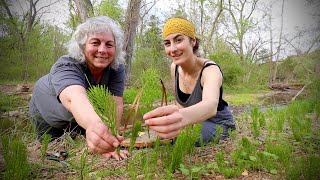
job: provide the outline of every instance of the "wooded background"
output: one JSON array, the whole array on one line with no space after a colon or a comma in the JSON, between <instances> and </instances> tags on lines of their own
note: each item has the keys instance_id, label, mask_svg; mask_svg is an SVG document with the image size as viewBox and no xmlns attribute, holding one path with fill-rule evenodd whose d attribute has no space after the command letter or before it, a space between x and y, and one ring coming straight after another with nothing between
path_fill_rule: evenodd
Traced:
<instances>
[{"instance_id":1,"label":"wooded background","mask_svg":"<svg viewBox=\"0 0 320 180\"><path fill-rule=\"evenodd\" d=\"M166 57L162 43L161 32L164 21L171 16L184 16L193 22L197 30L197 35L200 39L201 56L212 59L222 67L224 74L224 82L226 86L249 85L264 85L279 82L300 82L304 83L312 81L320 71L319 63L320 51L320 11L320 2L316 0L307 0L303 2L305 8L310 9L307 15L317 23L312 26L306 26L296 27L294 32L290 32L283 28L287 21L284 17L287 7L293 0L272 1L250 0L192 0L170 1L163 5L164 0L130 0L126 1L112 0L105 1L87 0L70 0L66 1L56 0L41 1L37 0L23 0L19 1L1 0L0 19L0 59L2 64L0 68L0 83L15 82L34 82L43 75L48 73L53 63L62 55L66 54L65 44L70 38L77 25L92 16L107 15L120 23L125 33L126 69L126 74L128 85L133 85L145 70L152 69L164 79L169 79L169 69L171 60ZM53 8L61 6L68 4L67 22L61 22L64 27L43 20L45 16L55 16ZM271 12L276 8L280 9L277 17ZM304 36L308 36L308 41L302 40ZM159 6L166 9L163 13ZM281 19L276 23L275 18ZM281 5L274 8L275 4Z\"/></svg>"}]
</instances>

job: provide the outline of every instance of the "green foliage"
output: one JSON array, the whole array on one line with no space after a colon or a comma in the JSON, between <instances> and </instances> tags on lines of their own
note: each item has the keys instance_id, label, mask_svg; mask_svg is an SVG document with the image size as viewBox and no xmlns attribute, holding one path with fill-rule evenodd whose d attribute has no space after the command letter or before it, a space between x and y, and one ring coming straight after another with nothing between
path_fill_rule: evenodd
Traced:
<instances>
[{"instance_id":1,"label":"green foliage","mask_svg":"<svg viewBox=\"0 0 320 180\"><path fill-rule=\"evenodd\" d=\"M83 153L81 154L79 167L80 177L81 180L85 179L86 175L91 171L86 170L86 160L88 155L86 150L85 153Z\"/></svg>"},{"instance_id":2,"label":"green foliage","mask_svg":"<svg viewBox=\"0 0 320 180\"><path fill-rule=\"evenodd\" d=\"M231 155L235 160L236 164L244 166L247 165L249 161L255 161L254 158L256 155L257 149L257 145L250 141L247 137L243 137L238 143L238 147Z\"/></svg>"},{"instance_id":3,"label":"green foliage","mask_svg":"<svg viewBox=\"0 0 320 180\"><path fill-rule=\"evenodd\" d=\"M0 66L0 82L23 81L32 81L36 80L43 75L48 73L53 63L62 55L66 53L64 46L65 41L66 43L66 36L58 28L48 25L41 24L34 27L32 32L29 35L28 41L25 41L25 44L22 44L21 39L12 32L11 32L6 36L0 38L1 43L0 46L1 51L0 56L3 63L10 66Z\"/></svg>"},{"instance_id":4,"label":"green foliage","mask_svg":"<svg viewBox=\"0 0 320 180\"><path fill-rule=\"evenodd\" d=\"M142 124L141 120L137 120L137 122L136 120L131 131L130 144L129 152L131 153L134 147L134 145L138 136L138 134L141 130L142 128L141 124L142 126Z\"/></svg>"},{"instance_id":5,"label":"green foliage","mask_svg":"<svg viewBox=\"0 0 320 180\"><path fill-rule=\"evenodd\" d=\"M41 151L41 158L43 163L44 161L44 160L46 157L48 146L49 143L51 139L51 136L45 133L42 140Z\"/></svg>"},{"instance_id":6,"label":"green foliage","mask_svg":"<svg viewBox=\"0 0 320 180\"><path fill-rule=\"evenodd\" d=\"M76 28L81 22L80 16L76 14L77 10L76 11L75 6L73 2L74 1L69 0L68 4L69 10L68 8L69 12L69 18L66 23L67 26L73 31L75 31Z\"/></svg>"},{"instance_id":7,"label":"green foliage","mask_svg":"<svg viewBox=\"0 0 320 180\"><path fill-rule=\"evenodd\" d=\"M229 103L235 105L249 105L254 104L258 102L258 99L257 99L255 94L249 93L236 93L238 94L233 94L233 95L229 97L225 97L224 99Z\"/></svg>"},{"instance_id":8,"label":"green foliage","mask_svg":"<svg viewBox=\"0 0 320 180\"><path fill-rule=\"evenodd\" d=\"M20 98L16 96L11 96L5 95L1 93L0 94L0 113L1 113L9 111L15 110L15 108L19 106L22 103Z\"/></svg>"},{"instance_id":9,"label":"green foliage","mask_svg":"<svg viewBox=\"0 0 320 180\"><path fill-rule=\"evenodd\" d=\"M155 16L150 16L150 22L146 24L145 32L142 34L138 34L135 39L135 55L132 61L131 77L132 83L136 82L142 75L143 72L149 69L155 69L161 78L164 80L170 79L170 67L171 61L165 58L165 53L160 34L161 34L161 30L158 26L160 23L159 19Z\"/></svg>"},{"instance_id":10,"label":"green foliage","mask_svg":"<svg viewBox=\"0 0 320 180\"><path fill-rule=\"evenodd\" d=\"M157 170L157 166L151 166L149 165L153 163L158 161L157 160L158 155L157 151L143 151L141 154L141 162L142 168L144 175L144 179L153 179L152 176L155 172Z\"/></svg>"},{"instance_id":11,"label":"green foliage","mask_svg":"<svg viewBox=\"0 0 320 180\"><path fill-rule=\"evenodd\" d=\"M166 162L166 169L170 172L174 172L179 166L183 161L185 157L187 154L191 154L195 146L196 141L198 140L201 129L201 125L199 124L195 124L197 125L187 127L182 130L178 136L174 144L172 151L168 154Z\"/></svg>"},{"instance_id":12,"label":"green foliage","mask_svg":"<svg viewBox=\"0 0 320 180\"><path fill-rule=\"evenodd\" d=\"M94 11L96 16L97 15L101 16L106 15L113 19L114 20L120 23L124 21L124 11L119 4L118 0L111 0L107 1L101 1L98 5L94 6Z\"/></svg>"},{"instance_id":13,"label":"green foliage","mask_svg":"<svg viewBox=\"0 0 320 180\"><path fill-rule=\"evenodd\" d=\"M277 162L279 158L278 157L278 156L272 153L265 151L261 151L257 153L257 157L259 166L266 170L266 171L271 173L273 174L277 174L278 172L277 170L278 166Z\"/></svg>"},{"instance_id":14,"label":"green foliage","mask_svg":"<svg viewBox=\"0 0 320 180\"><path fill-rule=\"evenodd\" d=\"M224 83L228 86L233 86L239 83L243 76L245 72L244 68L243 67L240 63L239 57L235 54L227 44L220 39L219 39L214 42L216 46L214 51L210 53L209 58L215 62L220 66L223 73L223 79Z\"/></svg>"},{"instance_id":15,"label":"green foliage","mask_svg":"<svg viewBox=\"0 0 320 180\"><path fill-rule=\"evenodd\" d=\"M275 155L278 157L278 161L280 161L282 165L285 169L289 168L289 166L291 159L293 155L293 147L292 143L289 143L288 140L284 140L280 141L267 141L266 144L266 151Z\"/></svg>"},{"instance_id":16,"label":"green foliage","mask_svg":"<svg viewBox=\"0 0 320 180\"><path fill-rule=\"evenodd\" d=\"M30 175L30 166L28 162L27 155L27 148L26 146L20 138L15 137L3 136L2 138L1 136L1 140L3 151L3 156L5 160L6 164L6 169L5 173L4 178L8 180L15 179L29 179Z\"/></svg>"},{"instance_id":17,"label":"green foliage","mask_svg":"<svg viewBox=\"0 0 320 180\"><path fill-rule=\"evenodd\" d=\"M232 162L228 161L225 156L225 153L220 151L216 154L215 159L217 165L214 168L216 171L222 173L226 178L230 178L238 176L242 173L244 168L238 165L238 166L233 165Z\"/></svg>"},{"instance_id":18,"label":"green foliage","mask_svg":"<svg viewBox=\"0 0 320 180\"><path fill-rule=\"evenodd\" d=\"M93 161L89 162L88 159L89 154L88 149L85 149L83 153L81 155L79 160L76 161L78 162L72 163L70 161L70 167L78 172L78 178L81 180L88 179L89 175L90 171L91 172L93 164Z\"/></svg>"},{"instance_id":19,"label":"green foliage","mask_svg":"<svg viewBox=\"0 0 320 180\"><path fill-rule=\"evenodd\" d=\"M131 179L135 179L139 176L143 177L143 179L154 179L153 177L157 172L163 170L158 165L158 159L161 155L163 152L157 147L158 148L144 149L139 149L141 150L135 152L135 155L131 157L129 162L128 163L128 170L127 172L130 178Z\"/></svg>"},{"instance_id":20,"label":"green foliage","mask_svg":"<svg viewBox=\"0 0 320 180\"><path fill-rule=\"evenodd\" d=\"M312 125L310 120L304 117L306 114L312 112L314 104L309 101L303 101L301 102L294 102L287 108L286 113L287 111L288 122L295 139L298 141L300 141L306 136L310 134L311 125Z\"/></svg>"},{"instance_id":21,"label":"green foliage","mask_svg":"<svg viewBox=\"0 0 320 180\"><path fill-rule=\"evenodd\" d=\"M302 82L307 83L315 77L313 76L318 76L315 72L317 66L319 66L320 58L320 49L305 55L293 56L289 56L284 60L279 63L278 72L278 78L280 79L284 79L289 82Z\"/></svg>"},{"instance_id":22,"label":"green foliage","mask_svg":"<svg viewBox=\"0 0 320 180\"><path fill-rule=\"evenodd\" d=\"M253 132L252 132L255 138L257 138L260 134L260 128L265 126L266 124L266 122L264 114L260 111L258 106L254 106L251 110L251 114L250 114L252 122L252 128Z\"/></svg>"},{"instance_id":23,"label":"green foliage","mask_svg":"<svg viewBox=\"0 0 320 180\"><path fill-rule=\"evenodd\" d=\"M87 95L95 111L101 119L107 126L111 131L116 138L118 133L117 128L117 110L116 112L117 107L116 103L112 96L105 86L101 85L97 85L99 86L91 86L87 91Z\"/></svg>"},{"instance_id":24,"label":"green foliage","mask_svg":"<svg viewBox=\"0 0 320 180\"><path fill-rule=\"evenodd\" d=\"M320 157L317 155L313 154L305 157L298 157L292 161L289 169L287 169L286 178L289 179L302 179L300 178L307 179L319 179L320 177L319 173L320 171Z\"/></svg>"},{"instance_id":25,"label":"green foliage","mask_svg":"<svg viewBox=\"0 0 320 180\"><path fill-rule=\"evenodd\" d=\"M319 74L315 73L310 80L311 84L306 88L309 93L309 98L312 99L320 99L320 92L319 94L320 88L320 79ZM320 65L317 66L320 67Z\"/></svg>"},{"instance_id":26,"label":"green foliage","mask_svg":"<svg viewBox=\"0 0 320 180\"><path fill-rule=\"evenodd\" d=\"M274 130L276 134L276 136L284 130L284 128L286 120L286 110L284 109L278 109L280 110L274 109L268 109L266 112L266 116L270 119L271 123L270 121L269 127L270 135Z\"/></svg>"},{"instance_id":27,"label":"green foliage","mask_svg":"<svg viewBox=\"0 0 320 180\"><path fill-rule=\"evenodd\" d=\"M110 130L113 136L117 137L118 136L117 117L117 105L111 94L106 87L102 85L97 85L99 86L91 86L87 91L87 95L94 109L97 114ZM120 147L121 146L116 147L118 155L120 152Z\"/></svg>"},{"instance_id":28,"label":"green foliage","mask_svg":"<svg viewBox=\"0 0 320 180\"><path fill-rule=\"evenodd\" d=\"M160 76L157 70L155 69L150 68L144 71L143 70L141 77L136 85L136 87L132 87L128 89L125 89L124 94L124 99L125 103L129 103L129 104L133 102L135 98L138 93L139 89L144 88L144 91L141 97L140 101L139 110L139 114L141 115L149 111L154 108L153 104L156 100L161 99L162 91L160 80Z\"/></svg>"},{"instance_id":29,"label":"green foliage","mask_svg":"<svg viewBox=\"0 0 320 180\"><path fill-rule=\"evenodd\" d=\"M210 163L209 163L205 165L193 165L190 167L185 166L184 164L180 164L179 170L183 173L182 174L188 177L188 179L197 179L201 178L202 175L207 174L210 169L213 169L214 164Z\"/></svg>"}]
</instances>

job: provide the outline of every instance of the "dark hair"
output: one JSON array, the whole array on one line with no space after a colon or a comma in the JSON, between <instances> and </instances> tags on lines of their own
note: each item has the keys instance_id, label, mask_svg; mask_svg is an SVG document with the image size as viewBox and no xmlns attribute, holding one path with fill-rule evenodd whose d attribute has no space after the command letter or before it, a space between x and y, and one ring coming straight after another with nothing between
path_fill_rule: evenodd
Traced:
<instances>
[{"instance_id":1,"label":"dark hair","mask_svg":"<svg viewBox=\"0 0 320 180\"><path fill-rule=\"evenodd\" d=\"M196 37L195 39L196 41L195 45L193 47L193 53L198 56L199 56L199 51L198 53L199 49L200 39ZM190 38L190 42L192 39L193 38Z\"/></svg>"}]
</instances>

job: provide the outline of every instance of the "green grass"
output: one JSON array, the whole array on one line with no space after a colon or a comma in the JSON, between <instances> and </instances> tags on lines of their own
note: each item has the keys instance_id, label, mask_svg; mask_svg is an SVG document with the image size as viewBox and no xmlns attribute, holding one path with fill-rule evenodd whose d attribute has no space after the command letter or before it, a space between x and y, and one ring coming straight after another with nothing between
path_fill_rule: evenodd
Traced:
<instances>
[{"instance_id":1,"label":"green grass","mask_svg":"<svg viewBox=\"0 0 320 180\"><path fill-rule=\"evenodd\" d=\"M225 100L229 103L236 106L241 105L253 105L258 103L260 101L257 98L258 95L255 93L238 93L236 94L229 94L228 96L224 97L224 101Z\"/></svg>"},{"instance_id":2,"label":"green grass","mask_svg":"<svg viewBox=\"0 0 320 180\"><path fill-rule=\"evenodd\" d=\"M236 116L237 130L233 132L227 144L228 148L224 147L224 143L210 143L204 147L194 148L194 143L200 130L195 127L182 131L173 145L169 143L161 146L158 141L153 148L137 149L131 149L131 155L127 160L116 163L112 160L106 160L99 156L87 152L85 138L71 139L68 135L58 143L56 148L65 148L68 152L69 156L67 160L71 166L63 170L60 163L50 162L50 166L46 165L48 162L43 163L41 158L33 160L28 167L37 167L38 169L29 169L28 174L24 168L17 169L17 172L10 171L10 176L14 173L18 176L26 176L32 173L31 177L41 179L47 176L42 172L46 171L48 175L52 176L58 172L64 172L68 178L77 179L100 179L121 177L135 179L139 178L148 179L178 179L182 177L188 179L210 178L218 175L227 178L239 178L244 171L251 173L262 172L275 179L298 179L302 177L306 179L318 179L319 165L319 146L320 134L313 123L319 123L319 116L320 104L319 100L296 101L281 109L269 109L264 113L255 105L244 113ZM31 136L30 131L20 126L20 120L8 121L1 119L1 123L7 128L0 136L20 137L16 141L12 139L10 142L17 142L15 146L4 143L5 146L12 150L29 143L35 141L35 136ZM248 93L232 91L232 99L243 96L244 100L239 100L239 104L249 104L255 100L260 91L252 91ZM10 109L14 110L20 105L18 96L10 96L3 102L3 109ZM201 153L206 152L215 149L211 159L201 157ZM53 146L49 143L48 147L43 146L42 152L44 156L45 149L52 150ZM154 97L145 96L145 102L152 102ZM22 154L20 160L7 160L17 164L24 159ZM41 156L41 147L38 151L40 157ZM2 178L8 177L3 172ZM151 107L145 107L141 111L146 110ZM150 88L150 92L157 89ZM3 123L10 122L10 124Z\"/></svg>"},{"instance_id":3,"label":"green grass","mask_svg":"<svg viewBox=\"0 0 320 180\"><path fill-rule=\"evenodd\" d=\"M1 139L2 146L3 150L3 156L5 160L6 164L6 170L4 174L4 179L10 180L11 179L30 179L30 166L28 160L27 147L24 141L19 137L15 137L3 136Z\"/></svg>"},{"instance_id":4,"label":"green grass","mask_svg":"<svg viewBox=\"0 0 320 180\"><path fill-rule=\"evenodd\" d=\"M0 91L0 113L16 110L16 107L22 106L20 105L24 103L18 96L8 95L2 94Z\"/></svg>"}]
</instances>

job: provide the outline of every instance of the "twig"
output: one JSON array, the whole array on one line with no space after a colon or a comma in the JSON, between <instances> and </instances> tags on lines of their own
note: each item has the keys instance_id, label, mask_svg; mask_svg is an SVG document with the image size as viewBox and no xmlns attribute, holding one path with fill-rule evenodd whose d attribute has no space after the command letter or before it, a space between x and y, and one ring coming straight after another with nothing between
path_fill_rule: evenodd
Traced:
<instances>
[{"instance_id":1,"label":"twig","mask_svg":"<svg viewBox=\"0 0 320 180\"><path fill-rule=\"evenodd\" d=\"M131 114L137 102L139 102L142 95L142 93L144 89L144 87L142 87L139 92L136 96L130 108L129 112L125 121L125 124L122 132L122 136L124 137L129 121L131 117ZM137 109L136 107L135 114L135 118L137 113Z\"/></svg>"},{"instance_id":2,"label":"twig","mask_svg":"<svg viewBox=\"0 0 320 180\"><path fill-rule=\"evenodd\" d=\"M291 99L290 103L294 101L304 90L307 86L311 84L313 82L308 82L295 96Z\"/></svg>"},{"instance_id":3,"label":"twig","mask_svg":"<svg viewBox=\"0 0 320 180\"><path fill-rule=\"evenodd\" d=\"M163 102L165 99L165 105L167 105L167 100L166 89L162 80L161 78L160 80L162 87L162 95L161 106L163 106Z\"/></svg>"}]
</instances>

